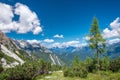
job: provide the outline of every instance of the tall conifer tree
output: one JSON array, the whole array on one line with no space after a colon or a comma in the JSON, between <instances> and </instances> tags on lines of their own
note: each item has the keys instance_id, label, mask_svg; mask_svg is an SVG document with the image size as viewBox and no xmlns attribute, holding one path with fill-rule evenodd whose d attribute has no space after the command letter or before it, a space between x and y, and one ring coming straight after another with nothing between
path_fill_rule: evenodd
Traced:
<instances>
[{"instance_id":1,"label":"tall conifer tree","mask_svg":"<svg viewBox=\"0 0 120 80\"><path fill-rule=\"evenodd\" d=\"M93 20L92 25L90 30L89 39L90 37L89 41L89 45L91 49L95 50L95 58L97 62L97 68L99 72L100 69L100 55L103 53L105 53L105 48L106 46L105 41L107 41L103 38L99 29L98 21L96 17L94 17Z\"/></svg>"}]
</instances>

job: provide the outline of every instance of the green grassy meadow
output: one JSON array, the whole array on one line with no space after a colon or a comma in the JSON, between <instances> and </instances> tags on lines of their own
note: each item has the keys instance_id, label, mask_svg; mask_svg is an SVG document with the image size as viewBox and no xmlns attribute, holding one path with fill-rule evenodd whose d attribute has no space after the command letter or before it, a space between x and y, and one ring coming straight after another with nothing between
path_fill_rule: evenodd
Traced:
<instances>
[{"instance_id":1,"label":"green grassy meadow","mask_svg":"<svg viewBox=\"0 0 120 80\"><path fill-rule=\"evenodd\" d=\"M120 73L115 73L107 71L105 72L102 71L98 73L89 73L87 77L86 78L72 77L65 77L63 76L63 72L61 71L56 71L54 72L50 75L40 77L42 76L39 76L35 79L38 80L120 80Z\"/></svg>"}]
</instances>

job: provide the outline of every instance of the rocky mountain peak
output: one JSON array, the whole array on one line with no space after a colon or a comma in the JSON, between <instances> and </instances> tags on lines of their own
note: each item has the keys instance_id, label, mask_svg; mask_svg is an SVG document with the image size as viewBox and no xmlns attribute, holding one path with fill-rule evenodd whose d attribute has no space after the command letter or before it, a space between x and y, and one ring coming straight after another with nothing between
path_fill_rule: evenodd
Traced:
<instances>
[{"instance_id":1,"label":"rocky mountain peak","mask_svg":"<svg viewBox=\"0 0 120 80\"><path fill-rule=\"evenodd\" d=\"M5 44L9 42L9 38L0 30L0 42L1 44Z\"/></svg>"}]
</instances>

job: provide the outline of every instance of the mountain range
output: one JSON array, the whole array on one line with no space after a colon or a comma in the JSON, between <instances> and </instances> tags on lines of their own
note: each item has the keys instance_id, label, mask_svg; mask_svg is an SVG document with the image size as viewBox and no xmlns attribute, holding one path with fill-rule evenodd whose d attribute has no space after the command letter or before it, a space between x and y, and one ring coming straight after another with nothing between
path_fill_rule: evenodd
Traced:
<instances>
[{"instance_id":1,"label":"mountain range","mask_svg":"<svg viewBox=\"0 0 120 80\"><path fill-rule=\"evenodd\" d=\"M43 59L44 61L48 61L52 63L52 65L63 65L62 59L61 61L59 58L55 55L57 54L53 54L50 50L43 46L39 44L33 43L35 44L31 44L26 41L22 40L15 40L7 37L4 33L0 31L0 64L2 64L3 68L8 68L15 67L17 65L25 63L27 60L36 59Z\"/></svg>"},{"instance_id":2,"label":"mountain range","mask_svg":"<svg viewBox=\"0 0 120 80\"><path fill-rule=\"evenodd\" d=\"M25 61L33 59L43 59L44 61L48 61L52 63L52 65L62 65L67 64L65 65L70 65L73 60L75 55L78 55L81 60L85 60L88 57L93 57L94 55L94 50L91 50L89 46L87 45L79 47L70 46L64 47L66 46L62 47L57 47L47 48L46 46L42 45L39 43L30 43L24 40L15 40L7 37L4 33L0 31L0 62L4 68L8 68L16 66L16 65L23 64ZM119 57L120 55L120 42L116 42L118 43L108 44L107 45L106 51L107 49L106 55L109 56L110 59L114 59Z\"/></svg>"},{"instance_id":3,"label":"mountain range","mask_svg":"<svg viewBox=\"0 0 120 80\"><path fill-rule=\"evenodd\" d=\"M63 60L67 65L70 65L73 60L75 55L78 55L80 59L80 60L84 60L88 57L92 57L90 58L94 57L95 53L95 51L90 49L91 48L87 45L79 47L70 46L66 47L60 47L62 48L56 47L50 48L50 50ZM107 43L106 50L105 54L104 55L108 56L110 60L111 59L115 59L119 57L120 57L120 42L118 42L111 44Z\"/></svg>"}]
</instances>

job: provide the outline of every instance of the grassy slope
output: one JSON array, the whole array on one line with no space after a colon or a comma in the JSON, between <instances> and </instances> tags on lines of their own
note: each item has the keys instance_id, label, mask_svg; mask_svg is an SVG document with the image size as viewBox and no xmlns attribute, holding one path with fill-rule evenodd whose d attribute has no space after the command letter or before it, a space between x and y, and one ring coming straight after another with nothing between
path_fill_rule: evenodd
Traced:
<instances>
[{"instance_id":1,"label":"grassy slope","mask_svg":"<svg viewBox=\"0 0 120 80\"><path fill-rule=\"evenodd\" d=\"M81 78L73 77L75 78L69 77L65 77L63 76L63 72L62 72L56 71L58 72L53 72L52 74L41 78L42 77L37 77L37 79L35 80L120 80L120 73L104 72L99 72L102 74L95 73L97 74L93 73L89 73L87 78Z\"/></svg>"}]
</instances>

